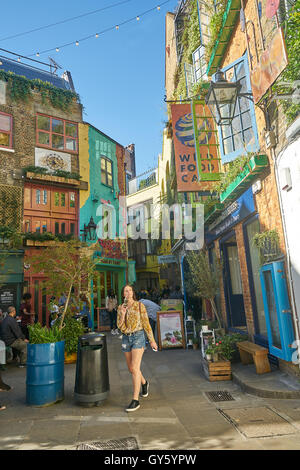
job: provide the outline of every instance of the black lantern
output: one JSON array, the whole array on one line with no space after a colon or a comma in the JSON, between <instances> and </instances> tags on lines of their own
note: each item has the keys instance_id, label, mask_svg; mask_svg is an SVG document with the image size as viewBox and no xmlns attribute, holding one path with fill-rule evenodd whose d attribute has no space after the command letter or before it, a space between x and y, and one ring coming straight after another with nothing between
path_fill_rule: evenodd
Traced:
<instances>
[{"instance_id":1,"label":"black lantern","mask_svg":"<svg viewBox=\"0 0 300 470\"><path fill-rule=\"evenodd\" d=\"M88 230L86 224L84 224L84 228L79 231L83 232L82 235L83 241L86 242Z\"/></svg>"},{"instance_id":2,"label":"black lantern","mask_svg":"<svg viewBox=\"0 0 300 470\"><path fill-rule=\"evenodd\" d=\"M205 99L206 103L210 109L213 117L218 125L229 125L233 119L234 115L237 98L241 90L242 86L239 82L229 82L225 79L222 71L218 70L215 75L215 81L211 81L209 89Z\"/></svg>"},{"instance_id":3,"label":"black lantern","mask_svg":"<svg viewBox=\"0 0 300 470\"><path fill-rule=\"evenodd\" d=\"M89 240L93 241L96 240L97 236L96 232L97 226L94 221L93 218L94 217L91 217L88 225L87 226L87 233Z\"/></svg>"}]
</instances>

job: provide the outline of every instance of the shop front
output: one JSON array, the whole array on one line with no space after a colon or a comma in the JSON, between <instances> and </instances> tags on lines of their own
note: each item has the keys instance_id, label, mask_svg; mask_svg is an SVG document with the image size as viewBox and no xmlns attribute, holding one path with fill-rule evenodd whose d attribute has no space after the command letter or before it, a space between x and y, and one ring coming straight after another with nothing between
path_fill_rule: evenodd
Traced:
<instances>
[{"instance_id":1,"label":"shop front","mask_svg":"<svg viewBox=\"0 0 300 470\"><path fill-rule=\"evenodd\" d=\"M8 307L13 306L15 307L17 312L19 312L21 302L24 274L23 276L24 250L0 250L0 265L1 269L0 280L0 308L4 314L7 312Z\"/></svg>"}]
</instances>

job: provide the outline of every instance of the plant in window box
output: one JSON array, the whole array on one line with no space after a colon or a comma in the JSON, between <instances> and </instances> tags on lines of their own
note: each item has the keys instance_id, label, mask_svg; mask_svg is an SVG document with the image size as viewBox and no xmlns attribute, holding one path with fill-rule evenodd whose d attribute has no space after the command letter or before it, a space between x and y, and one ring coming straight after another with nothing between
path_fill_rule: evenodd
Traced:
<instances>
[{"instance_id":1,"label":"plant in window box","mask_svg":"<svg viewBox=\"0 0 300 470\"><path fill-rule=\"evenodd\" d=\"M253 245L259 249L260 255L260 261L261 265L275 260L282 256L279 246L279 237L278 233L276 229L265 231L261 233L257 233L253 236L252 241Z\"/></svg>"}]
</instances>

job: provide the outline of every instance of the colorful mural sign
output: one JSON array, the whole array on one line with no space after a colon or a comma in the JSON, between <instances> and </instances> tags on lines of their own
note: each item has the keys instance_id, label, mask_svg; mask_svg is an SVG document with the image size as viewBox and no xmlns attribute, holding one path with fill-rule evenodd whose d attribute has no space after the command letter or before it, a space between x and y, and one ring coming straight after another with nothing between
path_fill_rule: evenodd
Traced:
<instances>
[{"instance_id":1,"label":"colorful mural sign","mask_svg":"<svg viewBox=\"0 0 300 470\"><path fill-rule=\"evenodd\" d=\"M109 239L99 239L98 242L101 248L100 247L101 253L101 258L109 258L122 259L126 259L126 245L125 241L117 241Z\"/></svg>"},{"instance_id":2,"label":"colorful mural sign","mask_svg":"<svg viewBox=\"0 0 300 470\"><path fill-rule=\"evenodd\" d=\"M284 38L282 28L278 28L269 46L262 54L258 65L250 74L253 95L255 105L261 99L280 74L286 67L288 65L288 61Z\"/></svg>"},{"instance_id":3,"label":"colorful mural sign","mask_svg":"<svg viewBox=\"0 0 300 470\"><path fill-rule=\"evenodd\" d=\"M219 172L218 159L218 148L213 121L208 107L202 102L197 102L192 105L192 110L190 104L171 105L173 133L175 153L175 160L177 179L177 192L206 192L210 190L212 185L211 181L218 179ZM194 126L196 130L194 133Z\"/></svg>"}]
</instances>

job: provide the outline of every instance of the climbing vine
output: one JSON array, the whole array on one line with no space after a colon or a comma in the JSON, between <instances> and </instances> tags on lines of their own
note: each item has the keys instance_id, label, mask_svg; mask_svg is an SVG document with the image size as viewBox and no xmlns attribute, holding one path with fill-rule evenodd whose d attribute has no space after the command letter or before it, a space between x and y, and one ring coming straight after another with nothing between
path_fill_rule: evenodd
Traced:
<instances>
[{"instance_id":1,"label":"climbing vine","mask_svg":"<svg viewBox=\"0 0 300 470\"><path fill-rule=\"evenodd\" d=\"M20 101L27 102L32 96L33 91L38 91L41 95L43 104L50 103L53 107L61 109L64 111L68 110L74 100L80 101L79 95L72 91L59 88L54 86L50 82L45 82L39 79L35 79L31 80L26 78L27 77L17 75L12 72L7 72L3 70L0 70L0 80L8 82L8 91L10 98L14 101Z\"/></svg>"}]
</instances>

